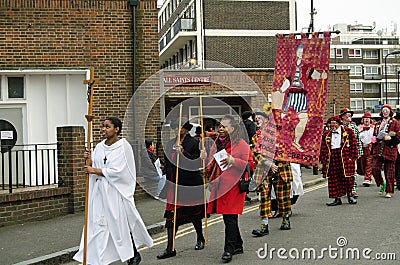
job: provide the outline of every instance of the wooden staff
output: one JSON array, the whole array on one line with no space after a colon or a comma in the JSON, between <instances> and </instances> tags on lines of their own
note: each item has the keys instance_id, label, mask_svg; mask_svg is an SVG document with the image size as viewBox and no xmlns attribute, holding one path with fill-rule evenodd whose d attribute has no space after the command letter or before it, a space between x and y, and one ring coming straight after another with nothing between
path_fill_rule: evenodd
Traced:
<instances>
[{"instance_id":1,"label":"wooden staff","mask_svg":"<svg viewBox=\"0 0 400 265\"><path fill-rule=\"evenodd\" d=\"M92 122L94 117L92 114L93 94L93 85L98 81L94 79L94 69L92 66L90 69L90 80L84 80L83 83L88 85L88 113L85 117L87 121L87 140L86 145L87 151L91 149ZM88 204L89 182L89 175L90 174L86 173L86 181L85 198L85 202L84 225L84 236L83 261L83 265L86 265L87 249L87 242L88 220ZM87 158L85 162L86 166L90 166L91 159Z\"/></svg>"},{"instance_id":2,"label":"wooden staff","mask_svg":"<svg viewBox=\"0 0 400 265\"><path fill-rule=\"evenodd\" d=\"M174 250L175 242L176 222L177 199L178 191L179 170L179 165L180 151L179 149L177 153L176 151L177 156L176 165L176 172L175 185L174 204L174 212L173 231L173 236L172 247L172 251ZM177 147L180 146L180 133L182 124L182 102L180 105L179 121L178 130L177 143Z\"/></svg>"},{"instance_id":3,"label":"wooden staff","mask_svg":"<svg viewBox=\"0 0 400 265\"><path fill-rule=\"evenodd\" d=\"M206 244L208 244L208 228L207 209L206 190L206 176L205 159L202 159L203 187L204 204L205 214L205 240ZM200 135L201 143L201 147L202 151L205 151L204 136L204 125L202 109L202 96L200 96L200 102L199 107L200 105L200 111L199 122L201 129L201 137Z\"/></svg>"}]
</instances>

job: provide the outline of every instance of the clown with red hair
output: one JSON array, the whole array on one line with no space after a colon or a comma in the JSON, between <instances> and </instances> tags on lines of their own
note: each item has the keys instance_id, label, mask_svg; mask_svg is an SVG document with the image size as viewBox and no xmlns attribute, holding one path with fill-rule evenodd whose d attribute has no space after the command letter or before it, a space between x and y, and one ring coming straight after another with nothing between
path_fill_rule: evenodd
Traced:
<instances>
[{"instance_id":1,"label":"clown with red hair","mask_svg":"<svg viewBox=\"0 0 400 265\"><path fill-rule=\"evenodd\" d=\"M374 132L375 140L372 147L373 165L373 176L378 187L380 187L380 194L383 195L383 192L386 192L385 197L390 199L394 191L395 165L398 153L397 148L400 138L400 125L398 121L393 118L394 113L390 105L386 104L382 108L380 114L383 120L376 122ZM383 165L385 178L386 182L384 182L381 171Z\"/></svg>"}]
</instances>

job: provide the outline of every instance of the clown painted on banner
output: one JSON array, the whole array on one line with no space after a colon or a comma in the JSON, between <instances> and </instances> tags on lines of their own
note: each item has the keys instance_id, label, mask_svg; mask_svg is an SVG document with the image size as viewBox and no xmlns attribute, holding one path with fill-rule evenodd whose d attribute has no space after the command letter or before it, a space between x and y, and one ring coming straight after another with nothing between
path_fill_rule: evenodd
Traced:
<instances>
[{"instance_id":1,"label":"clown painted on banner","mask_svg":"<svg viewBox=\"0 0 400 265\"><path fill-rule=\"evenodd\" d=\"M276 57L272 98L272 105L277 115L276 120L276 127L282 129L277 139L276 156L277 160L293 162L308 165L317 165L318 163L325 108L327 87L327 78L329 69L330 47L330 32L314 33L309 37L305 34L297 35L291 34L288 36L278 35L278 45L276 53Z\"/></svg>"}]
</instances>

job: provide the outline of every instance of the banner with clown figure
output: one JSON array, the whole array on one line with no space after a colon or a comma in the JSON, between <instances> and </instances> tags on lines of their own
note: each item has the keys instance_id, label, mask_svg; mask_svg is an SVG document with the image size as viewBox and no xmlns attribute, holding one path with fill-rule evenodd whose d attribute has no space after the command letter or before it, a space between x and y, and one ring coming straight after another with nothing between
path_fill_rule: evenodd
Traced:
<instances>
[{"instance_id":1,"label":"banner with clown figure","mask_svg":"<svg viewBox=\"0 0 400 265\"><path fill-rule=\"evenodd\" d=\"M272 105L275 123L276 133L276 137L275 160L282 161L293 162L306 165L317 165L319 160L320 146L323 129L328 79L330 52L330 32L322 32L324 33L299 34L301 35L289 34L288 36L278 35L272 97Z\"/></svg>"}]
</instances>

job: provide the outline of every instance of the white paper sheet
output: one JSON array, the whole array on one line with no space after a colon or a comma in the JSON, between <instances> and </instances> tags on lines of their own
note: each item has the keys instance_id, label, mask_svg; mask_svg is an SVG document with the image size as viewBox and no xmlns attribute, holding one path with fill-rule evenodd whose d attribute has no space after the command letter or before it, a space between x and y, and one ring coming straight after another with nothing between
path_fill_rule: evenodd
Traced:
<instances>
[{"instance_id":1,"label":"white paper sheet","mask_svg":"<svg viewBox=\"0 0 400 265\"><path fill-rule=\"evenodd\" d=\"M220 167L222 171L224 171L229 167L227 166L222 166L221 164L222 162L220 161L228 157L228 155L225 149L222 149L222 150L218 152L213 155L216 161Z\"/></svg>"}]
</instances>

